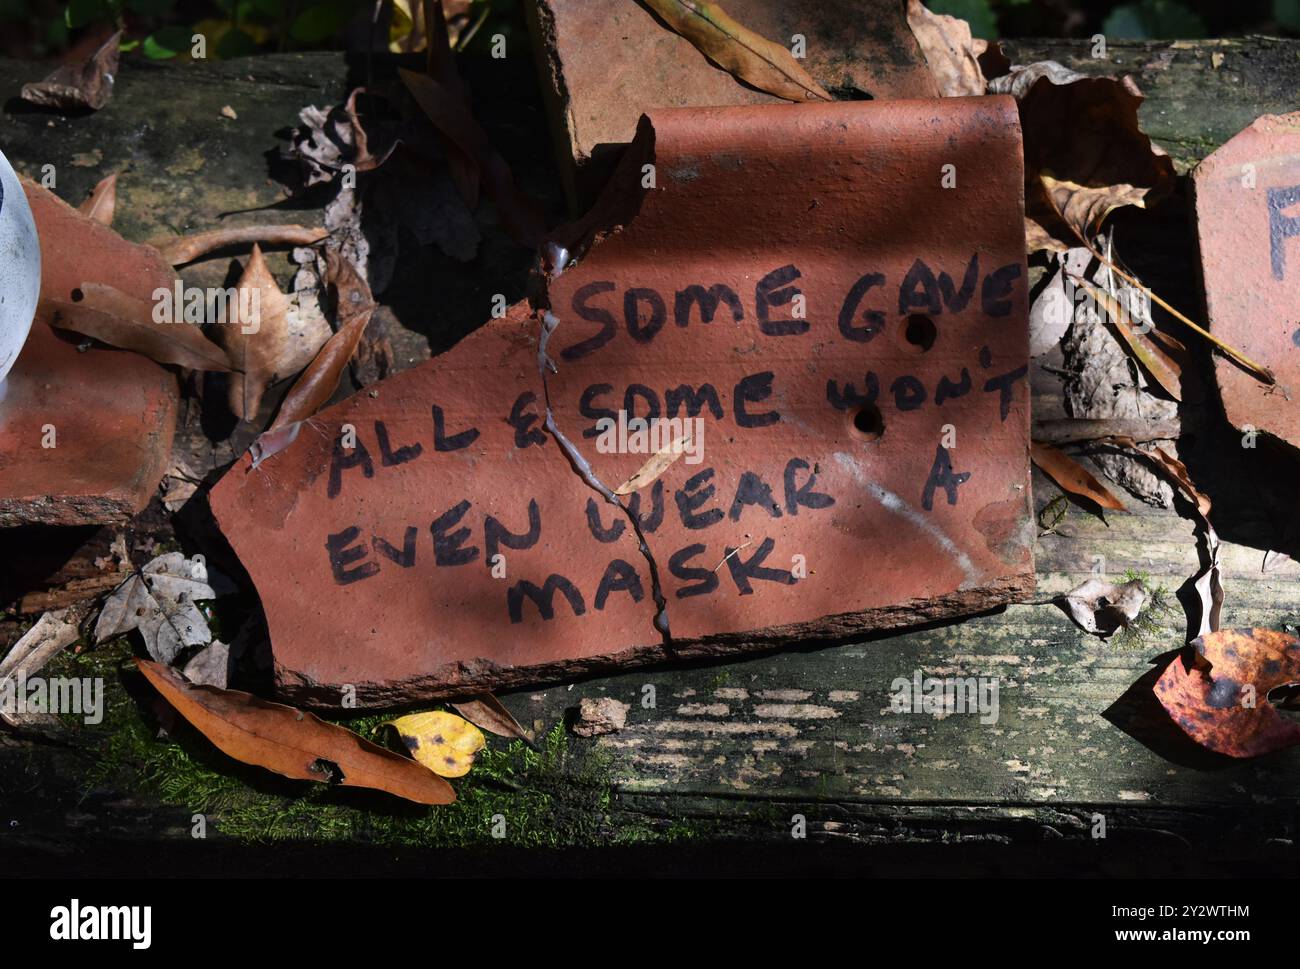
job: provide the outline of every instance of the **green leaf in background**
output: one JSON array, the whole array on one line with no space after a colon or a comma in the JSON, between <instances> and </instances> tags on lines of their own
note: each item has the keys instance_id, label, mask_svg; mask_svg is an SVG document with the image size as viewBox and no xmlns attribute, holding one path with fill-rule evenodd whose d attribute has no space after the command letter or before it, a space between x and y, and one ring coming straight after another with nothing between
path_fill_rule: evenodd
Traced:
<instances>
[{"instance_id":1,"label":"green leaf in background","mask_svg":"<svg viewBox=\"0 0 1300 969\"><path fill-rule=\"evenodd\" d=\"M989 0L927 0L926 6L933 13L950 15L964 19L969 22L974 37L986 39L996 39L998 35L997 19L990 6Z\"/></svg>"},{"instance_id":2,"label":"green leaf in background","mask_svg":"<svg viewBox=\"0 0 1300 969\"><path fill-rule=\"evenodd\" d=\"M1102 33L1109 38L1122 39L1193 39L1206 37L1206 24L1197 13L1175 0L1141 0L1141 2L1116 7L1103 23Z\"/></svg>"},{"instance_id":3,"label":"green leaf in background","mask_svg":"<svg viewBox=\"0 0 1300 969\"><path fill-rule=\"evenodd\" d=\"M30 17L28 0L0 0L0 21L7 22L18 22L26 20Z\"/></svg>"},{"instance_id":4,"label":"green leaf in background","mask_svg":"<svg viewBox=\"0 0 1300 969\"><path fill-rule=\"evenodd\" d=\"M67 27L74 28L82 27L107 14L107 4L102 0L70 0L65 12L64 20Z\"/></svg>"},{"instance_id":5,"label":"green leaf in background","mask_svg":"<svg viewBox=\"0 0 1300 969\"><path fill-rule=\"evenodd\" d=\"M167 59L189 50L192 43L193 32L188 28L177 26L169 26L160 29L145 39L142 52L151 59Z\"/></svg>"},{"instance_id":6,"label":"green leaf in background","mask_svg":"<svg viewBox=\"0 0 1300 969\"><path fill-rule=\"evenodd\" d=\"M293 39L302 43L318 43L332 37L345 23L345 13L337 6L328 5L324 6L310 7L297 16L290 29L290 34Z\"/></svg>"},{"instance_id":7,"label":"green leaf in background","mask_svg":"<svg viewBox=\"0 0 1300 969\"><path fill-rule=\"evenodd\" d=\"M132 12L147 17L159 17L169 12L175 5L176 0L126 0L125 7Z\"/></svg>"},{"instance_id":8,"label":"green leaf in background","mask_svg":"<svg viewBox=\"0 0 1300 969\"><path fill-rule=\"evenodd\" d=\"M273 20L278 19L282 14L284 10L284 0L250 0L250 5L253 10L262 15Z\"/></svg>"},{"instance_id":9,"label":"green leaf in background","mask_svg":"<svg viewBox=\"0 0 1300 969\"><path fill-rule=\"evenodd\" d=\"M235 57L247 56L253 53L256 47L256 42L251 35L241 29L236 28L226 31L216 45L216 53L218 57L223 59Z\"/></svg>"},{"instance_id":10,"label":"green leaf in background","mask_svg":"<svg viewBox=\"0 0 1300 969\"><path fill-rule=\"evenodd\" d=\"M1300 32L1300 0L1273 0L1273 15L1280 25L1292 31Z\"/></svg>"},{"instance_id":11,"label":"green leaf in background","mask_svg":"<svg viewBox=\"0 0 1300 969\"><path fill-rule=\"evenodd\" d=\"M61 50L67 46L69 29L64 18L56 17L50 20L46 32L46 42L53 50Z\"/></svg>"}]
</instances>

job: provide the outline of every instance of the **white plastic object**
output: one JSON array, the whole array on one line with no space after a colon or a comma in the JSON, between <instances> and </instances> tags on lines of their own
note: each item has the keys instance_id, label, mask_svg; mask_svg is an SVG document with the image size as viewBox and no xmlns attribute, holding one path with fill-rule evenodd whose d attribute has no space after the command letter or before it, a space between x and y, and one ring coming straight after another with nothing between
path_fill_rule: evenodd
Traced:
<instances>
[{"instance_id":1,"label":"white plastic object","mask_svg":"<svg viewBox=\"0 0 1300 969\"><path fill-rule=\"evenodd\" d=\"M17 359L30 331L40 291L41 265L39 241L28 201L17 175L0 151L0 400L4 397L5 380Z\"/></svg>"}]
</instances>

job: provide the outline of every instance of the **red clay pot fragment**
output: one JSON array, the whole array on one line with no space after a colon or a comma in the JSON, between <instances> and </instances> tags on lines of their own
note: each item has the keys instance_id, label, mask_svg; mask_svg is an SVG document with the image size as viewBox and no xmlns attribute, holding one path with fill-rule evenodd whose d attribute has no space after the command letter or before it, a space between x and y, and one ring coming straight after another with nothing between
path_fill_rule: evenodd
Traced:
<instances>
[{"instance_id":1,"label":"red clay pot fragment","mask_svg":"<svg viewBox=\"0 0 1300 969\"><path fill-rule=\"evenodd\" d=\"M526 5L567 193L580 207L590 203L608 175L610 159L633 137L640 114L656 108L783 103L776 97L746 85L709 61L691 42L665 25L646 7L630 0L612 5L585 0L542 0ZM905 98L938 98L939 90L908 22L903 0L731 0L721 5L731 18L770 41L792 47L797 36L804 38L800 64L827 90L840 97Z\"/></svg>"},{"instance_id":2,"label":"red clay pot fragment","mask_svg":"<svg viewBox=\"0 0 1300 969\"><path fill-rule=\"evenodd\" d=\"M125 520L146 505L170 461L177 401L176 377L156 363L136 353L97 347L79 353L76 335L56 334L39 315L9 378L7 397L0 405L0 528L30 523L73 525ZM24 180L40 240L42 260L41 298L68 300L82 282L103 282L142 300L149 300L157 287L172 288L175 275L154 249L127 242L106 226L84 216L49 191Z\"/></svg>"},{"instance_id":3,"label":"red clay pot fragment","mask_svg":"<svg viewBox=\"0 0 1300 969\"><path fill-rule=\"evenodd\" d=\"M548 288L558 324L549 346L559 372L548 379L555 420L610 488L628 479L647 458L643 453L601 453L598 421L603 416L703 418L701 456L684 455L639 495L649 544L659 565L673 636L688 639L840 635L982 609L1032 585L1028 507L1025 258L1016 218L1021 210L1019 128L1010 98L659 111L649 115L624 177L638 177L652 164L656 188L610 193L605 208L637 211L625 228L605 237ZM948 165L956 184L943 188Z\"/></svg>"},{"instance_id":4,"label":"red clay pot fragment","mask_svg":"<svg viewBox=\"0 0 1300 969\"><path fill-rule=\"evenodd\" d=\"M1275 374L1278 386L1269 387L1228 358L1216 355L1215 372L1227 417L1236 427L1268 433L1300 448L1300 278L1300 114L1261 117L1200 163L1192 175L1209 326L1214 334Z\"/></svg>"},{"instance_id":5,"label":"red clay pot fragment","mask_svg":"<svg viewBox=\"0 0 1300 969\"><path fill-rule=\"evenodd\" d=\"M295 443L254 470L242 460L212 492L212 509L258 587L267 614L280 688L298 701L338 704L351 685L361 707L557 679L612 665L733 652L799 637L844 635L981 610L1019 597L1033 588L1029 492L1026 291L1019 128L1009 97L653 112L611 192L592 218L555 237L581 259L548 282L546 325L518 306L441 356L313 417ZM617 440L620 408L642 418L655 406L660 417L698 417L687 452L614 505L608 496L648 462L647 440ZM601 415L614 419L614 452L592 431ZM643 189L644 165L653 165L654 188ZM555 432L544 426L549 400Z\"/></svg>"}]
</instances>

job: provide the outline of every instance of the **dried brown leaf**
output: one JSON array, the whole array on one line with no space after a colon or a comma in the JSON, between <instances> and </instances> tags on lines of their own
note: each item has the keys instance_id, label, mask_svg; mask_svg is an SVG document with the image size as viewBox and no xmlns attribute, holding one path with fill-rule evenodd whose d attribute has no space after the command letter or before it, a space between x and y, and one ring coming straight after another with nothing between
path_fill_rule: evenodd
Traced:
<instances>
[{"instance_id":1,"label":"dried brown leaf","mask_svg":"<svg viewBox=\"0 0 1300 969\"><path fill-rule=\"evenodd\" d=\"M1104 508L1119 511L1125 511L1123 504L1089 472L1072 458L1057 448L1034 440L1031 444L1031 459L1060 486L1069 493L1087 498Z\"/></svg>"},{"instance_id":2,"label":"dried brown leaf","mask_svg":"<svg viewBox=\"0 0 1300 969\"><path fill-rule=\"evenodd\" d=\"M1068 195L1054 193L1048 190L1050 185L1060 186L1067 183L1056 182L1047 175L1038 179L1043 203L1040 207L1040 215L1034 217L1044 225L1056 225L1077 238L1102 265L1130 285L1141 290L1171 315L1267 384L1276 384L1276 379L1270 370L1219 338L1189 318L1116 264L1097 249L1092 238L1072 227L1061 207L1068 199ZM1027 235L1027 244L1033 245L1035 233L1031 231Z\"/></svg>"},{"instance_id":3,"label":"dried brown leaf","mask_svg":"<svg viewBox=\"0 0 1300 969\"><path fill-rule=\"evenodd\" d=\"M1142 580L1133 580L1122 585L1115 585L1099 578L1090 578L1057 599L1075 622L1087 632L1104 637L1130 625L1138 616L1147 598Z\"/></svg>"},{"instance_id":4,"label":"dried brown leaf","mask_svg":"<svg viewBox=\"0 0 1300 969\"><path fill-rule=\"evenodd\" d=\"M1067 253L1072 247L1052 236L1037 220L1026 217L1025 221L1026 239L1026 251L1031 254L1038 251L1049 251L1055 253Z\"/></svg>"},{"instance_id":5,"label":"dried brown leaf","mask_svg":"<svg viewBox=\"0 0 1300 969\"><path fill-rule=\"evenodd\" d=\"M1119 199L1140 192L1143 201L1149 203L1172 188L1175 175L1171 159L1139 128L1138 109L1144 98L1132 79L1080 74L1050 60L1013 69L1011 73L988 82L990 94L1009 94L1017 99L1024 139L1026 192L1026 216L1046 232L1047 240L1033 230L1028 233L1030 247L1060 250L1048 240L1073 244L1070 234L1052 209L1050 197L1041 175L1088 190L1116 193L1116 204L1129 204Z\"/></svg>"},{"instance_id":6,"label":"dried brown leaf","mask_svg":"<svg viewBox=\"0 0 1300 969\"><path fill-rule=\"evenodd\" d=\"M289 376L289 319L290 301L280 290L266 263L259 246L254 242L252 253L236 286L237 296L230 319L219 322L214 332L237 371L230 377L228 402L233 414L240 419L251 420L256 417L265 391L272 383Z\"/></svg>"},{"instance_id":7,"label":"dried brown leaf","mask_svg":"<svg viewBox=\"0 0 1300 969\"><path fill-rule=\"evenodd\" d=\"M1204 537L1204 547L1201 551L1202 568L1193 584L1200 600L1201 610L1198 635L1203 636L1220 628L1222 606L1224 599L1220 561L1220 541L1209 519L1212 506L1209 498L1193 483L1185 464L1155 445L1148 450L1141 449L1133 438L1116 435L1099 440L1099 443L1110 443L1130 450L1135 456L1148 462L1174 484L1195 507L1198 525Z\"/></svg>"},{"instance_id":8,"label":"dried brown leaf","mask_svg":"<svg viewBox=\"0 0 1300 969\"><path fill-rule=\"evenodd\" d=\"M1253 757L1300 744L1300 724L1281 715L1267 697L1272 689L1300 681L1300 642L1294 637L1271 629L1253 628L1205 633L1191 644L1197 653L1190 664L1176 655L1154 686L1154 693L1170 716L1193 740L1214 752L1237 758Z\"/></svg>"},{"instance_id":9,"label":"dried brown leaf","mask_svg":"<svg viewBox=\"0 0 1300 969\"><path fill-rule=\"evenodd\" d=\"M263 700L247 693L186 683L177 672L152 661L136 658L136 663L146 678L181 715L226 754L239 761L262 767L290 778L381 790L420 804L450 804L456 799L451 785L416 762L378 746L341 727L329 724L309 713Z\"/></svg>"},{"instance_id":10,"label":"dried brown leaf","mask_svg":"<svg viewBox=\"0 0 1300 969\"><path fill-rule=\"evenodd\" d=\"M1132 78L1080 74L1050 60L1013 69L1010 74L989 81L989 93L1010 94L1018 100L1025 140L1026 180L1035 180L1044 170L1060 178L1093 187L1126 183L1159 191L1171 189L1175 172L1169 156L1141 131L1137 111L1145 98Z\"/></svg>"},{"instance_id":11,"label":"dried brown leaf","mask_svg":"<svg viewBox=\"0 0 1300 969\"><path fill-rule=\"evenodd\" d=\"M285 398L269 431L278 431L309 418L325 404L337 389L343 372L360 342L375 307L369 288L351 263L332 250L327 255L327 281L336 288L338 330L323 346L295 383ZM266 450L275 438L263 443ZM286 446L292 441L290 437L280 445Z\"/></svg>"},{"instance_id":12,"label":"dried brown leaf","mask_svg":"<svg viewBox=\"0 0 1300 969\"><path fill-rule=\"evenodd\" d=\"M84 283L78 291L83 297L76 301L42 300L36 313L56 328L74 331L112 346L141 353L160 363L171 364L194 370L227 372L232 369L225 351L205 337L198 326L190 323L154 323L154 306L107 285L96 283Z\"/></svg>"},{"instance_id":13,"label":"dried brown leaf","mask_svg":"<svg viewBox=\"0 0 1300 969\"><path fill-rule=\"evenodd\" d=\"M83 109L98 110L106 104L112 95L114 80L118 69L122 31L118 31L106 40L84 63L62 65L41 81L25 84L21 90L21 98L30 103L62 111Z\"/></svg>"},{"instance_id":14,"label":"dried brown leaf","mask_svg":"<svg viewBox=\"0 0 1300 969\"><path fill-rule=\"evenodd\" d=\"M986 84L979 57L987 48L986 43L972 38L970 25L962 18L930 12L920 0L909 0L907 11L908 21L943 97L984 95Z\"/></svg>"},{"instance_id":15,"label":"dried brown leaf","mask_svg":"<svg viewBox=\"0 0 1300 969\"><path fill-rule=\"evenodd\" d=\"M450 703L460 716L482 729L497 735L514 739L521 739L530 744L534 741L532 734L521 725L504 705L493 694L483 694L469 699Z\"/></svg>"},{"instance_id":16,"label":"dried brown leaf","mask_svg":"<svg viewBox=\"0 0 1300 969\"><path fill-rule=\"evenodd\" d=\"M1173 400L1180 401L1182 365L1180 359L1185 348L1171 338L1159 333L1152 328L1140 333L1129 325L1132 315L1116 298L1082 277L1072 274L1070 278L1084 289L1103 311L1129 351L1139 362L1147 374L1160 385Z\"/></svg>"},{"instance_id":17,"label":"dried brown leaf","mask_svg":"<svg viewBox=\"0 0 1300 969\"><path fill-rule=\"evenodd\" d=\"M687 39L708 59L741 80L772 95L796 102L815 100L831 101L831 97L799 64L788 49L748 29L729 16L718 4L702 0L645 0L646 4L672 29Z\"/></svg>"},{"instance_id":18,"label":"dried brown leaf","mask_svg":"<svg viewBox=\"0 0 1300 969\"><path fill-rule=\"evenodd\" d=\"M117 173L113 173L99 182L92 191L91 195L80 205L78 211L83 215L107 226L111 226L115 210Z\"/></svg>"},{"instance_id":19,"label":"dried brown leaf","mask_svg":"<svg viewBox=\"0 0 1300 969\"><path fill-rule=\"evenodd\" d=\"M192 235L160 240L150 243L174 266L181 266L217 249L250 244L289 246L305 246L315 244L330 235L327 229L293 225L258 225L213 230Z\"/></svg>"},{"instance_id":20,"label":"dried brown leaf","mask_svg":"<svg viewBox=\"0 0 1300 969\"><path fill-rule=\"evenodd\" d=\"M197 559L188 561L181 551L160 554L137 572L131 573L105 602L95 625L94 634L96 645L125 632L138 631L151 657L163 663L170 663L189 648L208 644L213 637L205 615L198 603L218 598L219 593L210 583L206 565Z\"/></svg>"},{"instance_id":21,"label":"dried brown leaf","mask_svg":"<svg viewBox=\"0 0 1300 969\"><path fill-rule=\"evenodd\" d=\"M393 153L399 143L395 139L380 157L371 154L368 143L368 136L357 114L356 107L356 99L359 94L365 93L365 88L359 87L351 92L343 108L343 112L351 130L355 157L352 164L357 172L371 171L383 165Z\"/></svg>"},{"instance_id":22,"label":"dried brown leaf","mask_svg":"<svg viewBox=\"0 0 1300 969\"><path fill-rule=\"evenodd\" d=\"M1038 212L1045 234L1062 238L1072 245L1078 242L1091 245L1105 218L1116 209L1128 205L1144 207L1149 188L1139 188L1126 183L1093 187L1084 186L1070 181L1056 179L1046 173L1041 173L1040 178L1043 189L1048 195L1051 204Z\"/></svg>"},{"instance_id":23,"label":"dried brown leaf","mask_svg":"<svg viewBox=\"0 0 1300 969\"><path fill-rule=\"evenodd\" d=\"M399 73L407 89L423 112L440 132L468 159L473 161L481 178L483 187L500 212L502 226L515 241L531 248L537 246L546 231L539 206L519 190L508 165L491 144L482 128L472 114L466 101L449 86L427 75L400 68Z\"/></svg>"}]
</instances>

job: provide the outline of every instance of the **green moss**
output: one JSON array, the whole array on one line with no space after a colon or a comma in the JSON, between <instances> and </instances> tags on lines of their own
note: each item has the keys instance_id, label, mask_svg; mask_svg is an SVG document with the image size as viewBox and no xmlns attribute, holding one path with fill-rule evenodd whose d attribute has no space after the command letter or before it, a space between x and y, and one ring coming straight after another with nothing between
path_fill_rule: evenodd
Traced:
<instances>
[{"instance_id":1,"label":"green moss","mask_svg":"<svg viewBox=\"0 0 1300 969\"><path fill-rule=\"evenodd\" d=\"M1137 649L1152 645L1159 645L1165 648L1177 639L1171 635L1172 625L1179 614L1174 594L1164 585L1153 585L1150 574L1130 569L1125 572L1124 582L1140 581L1147 598L1135 618L1126 626L1118 630L1109 642L1117 648L1128 650Z\"/></svg>"},{"instance_id":2,"label":"green moss","mask_svg":"<svg viewBox=\"0 0 1300 969\"><path fill-rule=\"evenodd\" d=\"M534 750L523 742L491 737L470 774L453 782L459 799L451 806L429 807L412 804L380 792L292 781L226 757L186 723L176 723L170 736L160 736L150 714L153 695L132 664L126 640L89 652L61 656L59 674L105 677L106 711L102 725L79 727L93 761L84 781L88 791L100 786L141 790L162 802L207 817L208 834L257 843L293 841L363 843L433 847L509 846L539 848L685 838L690 827L675 822L662 829L623 825L618 815L614 757L592 744L570 739L562 724L556 724ZM388 742L390 713L334 721L379 744Z\"/></svg>"}]
</instances>

